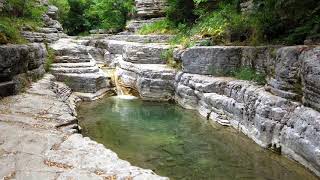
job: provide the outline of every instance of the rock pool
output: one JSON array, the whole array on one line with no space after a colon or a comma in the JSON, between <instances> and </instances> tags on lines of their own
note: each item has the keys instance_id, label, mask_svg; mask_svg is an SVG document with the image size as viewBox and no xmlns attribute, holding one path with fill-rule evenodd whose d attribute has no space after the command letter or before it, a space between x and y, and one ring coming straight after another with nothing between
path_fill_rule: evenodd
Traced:
<instances>
[{"instance_id":1,"label":"rock pool","mask_svg":"<svg viewBox=\"0 0 320 180\"><path fill-rule=\"evenodd\" d=\"M210 180L214 179L221 180L245 179L272 180L306 180L317 179L313 174L297 163L277 154L264 149L258 146L244 135L232 128L221 127L220 125L213 124L202 118L194 111L186 110L174 104L166 103L149 102L138 100L119 99L115 97L111 97L92 102L86 102L81 104L78 109L78 118L84 135L89 137L104 145L118 154L120 158L127 160L137 166L154 170L157 174L168 177L173 180L177 179L194 180Z\"/></svg>"}]
</instances>

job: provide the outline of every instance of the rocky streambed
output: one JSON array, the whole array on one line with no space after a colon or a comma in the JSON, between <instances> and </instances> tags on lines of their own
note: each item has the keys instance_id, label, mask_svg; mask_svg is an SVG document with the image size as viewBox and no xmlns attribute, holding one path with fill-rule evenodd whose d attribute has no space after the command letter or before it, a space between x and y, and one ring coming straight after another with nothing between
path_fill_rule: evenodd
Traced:
<instances>
[{"instance_id":1,"label":"rocky streambed","mask_svg":"<svg viewBox=\"0 0 320 180\"><path fill-rule=\"evenodd\" d=\"M0 120L3 130L0 134L1 166L1 176L18 179L24 177L48 179L52 178L63 179L85 177L92 179L111 178L126 179L163 179L151 171L132 166L126 161L120 160L117 155L100 144L78 134L77 113L75 109L76 102L82 100L95 100L115 90L110 74L105 74L100 67L107 66L115 68L115 74L121 86L134 90L142 100L153 101L175 101L184 108L194 110L218 127L231 126L243 133L263 147L269 148L297 161L315 173L319 174L319 130L320 114L318 110L319 63L319 46L269 47L198 47L174 51L174 58L183 64L183 70L177 70L167 66L162 56L170 47L165 44L170 36L150 36L128 35L100 36L61 39L49 46L55 51L55 60L52 66L52 74L46 76L19 95L3 98L0 103ZM15 66L14 62L5 66L8 81L19 87L21 81L13 81L16 75L23 74L28 80L31 69L40 67L42 75L45 56L43 45L36 44L22 47L39 47L39 54L36 48L27 56L31 61L22 61L23 55L13 58L24 67L16 71L11 71ZM240 80L224 75L230 70L244 67L248 67L267 74L267 85L261 86L253 82ZM6 95L19 92L6 89ZM9 46L2 49L13 48ZM3 82L4 87L8 84ZM1 55L7 57L6 53Z\"/></svg>"}]
</instances>

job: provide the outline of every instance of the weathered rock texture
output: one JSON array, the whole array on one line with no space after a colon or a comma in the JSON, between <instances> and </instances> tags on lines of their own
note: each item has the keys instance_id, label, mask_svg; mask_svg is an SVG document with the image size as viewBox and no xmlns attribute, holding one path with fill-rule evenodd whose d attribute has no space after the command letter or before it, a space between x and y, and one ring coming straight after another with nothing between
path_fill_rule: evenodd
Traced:
<instances>
[{"instance_id":1,"label":"weathered rock texture","mask_svg":"<svg viewBox=\"0 0 320 180\"><path fill-rule=\"evenodd\" d=\"M202 46L198 47L194 47L183 51L185 52L177 51L175 53L175 58L182 61L183 65L183 71L188 73L192 73L206 75L229 75L233 71L245 67L254 69L261 73L268 74L273 70L269 67L274 65L274 55L276 51L279 47L274 46L266 47L229 46Z\"/></svg>"},{"instance_id":2,"label":"weathered rock texture","mask_svg":"<svg viewBox=\"0 0 320 180\"><path fill-rule=\"evenodd\" d=\"M149 18L156 17L160 17L165 15L165 11L166 5L167 4L165 0L135 0L136 8L138 17Z\"/></svg>"},{"instance_id":3,"label":"weathered rock texture","mask_svg":"<svg viewBox=\"0 0 320 180\"><path fill-rule=\"evenodd\" d=\"M176 101L185 108L198 110L201 115L219 123L223 125L230 125L240 130L261 146L272 148L294 159L307 167L319 175L320 170L319 153L320 147L319 140L320 134L318 130L320 119L320 113L314 109L306 107L299 103L277 96L265 91L263 87L255 85L249 82L226 78L211 77L203 75L190 74L181 72L176 77Z\"/></svg>"},{"instance_id":4,"label":"weathered rock texture","mask_svg":"<svg viewBox=\"0 0 320 180\"><path fill-rule=\"evenodd\" d=\"M97 54L94 56L99 56L101 60L100 61L114 68L119 58L122 58L129 62L144 64L165 64L165 60L162 56L169 48L169 46L163 43L168 41L172 36L159 36L153 35L149 36L133 35L117 35L115 36L109 36L105 38L101 39L94 39L96 38L86 39L82 40L83 44L99 51L100 53L99 55ZM153 41L155 43L149 43Z\"/></svg>"},{"instance_id":5,"label":"weathered rock texture","mask_svg":"<svg viewBox=\"0 0 320 180\"><path fill-rule=\"evenodd\" d=\"M33 42L48 42L50 43L59 40L59 39L68 36L62 32L63 30L62 26L58 20L58 9L56 6L44 4L44 5L48 6L48 10L46 14L43 15L44 27L38 28L36 32L28 30L28 28L27 27L25 31L22 31L22 34L28 41Z\"/></svg>"},{"instance_id":6,"label":"weathered rock texture","mask_svg":"<svg viewBox=\"0 0 320 180\"><path fill-rule=\"evenodd\" d=\"M196 47L188 49L181 53L180 51L175 52L175 59L181 60L183 64L183 72L205 75L225 76L230 74L230 72L244 68L251 68L262 74L265 74L268 82L267 90L278 96L289 99L302 102L306 105L319 110L319 87L320 83L319 72L320 53L319 46L300 46L278 47L250 47L214 46L212 47Z\"/></svg>"},{"instance_id":7,"label":"weathered rock texture","mask_svg":"<svg viewBox=\"0 0 320 180\"><path fill-rule=\"evenodd\" d=\"M116 67L117 84L121 86L138 92L141 98L145 100L165 101L174 98L174 80L176 71L165 64L166 62L162 56L169 48L167 44L162 43L169 39L170 36L145 36L131 35L129 36L111 36L106 39L100 40L96 40L92 39L88 41L83 40L84 44L98 48L103 49L107 51L104 56L105 58L105 63L112 67ZM161 42L161 43L147 43L151 41L156 42ZM132 41L134 42L127 42Z\"/></svg>"},{"instance_id":8,"label":"weathered rock texture","mask_svg":"<svg viewBox=\"0 0 320 180\"><path fill-rule=\"evenodd\" d=\"M27 85L33 80L40 78L45 72L44 67L45 59L46 61L47 52L44 44L29 44L27 45L4 45L0 46L0 97L11 95L19 92Z\"/></svg>"},{"instance_id":9,"label":"weathered rock texture","mask_svg":"<svg viewBox=\"0 0 320 180\"><path fill-rule=\"evenodd\" d=\"M136 33L137 32L144 26L147 25L163 20L163 18L152 18L150 19L135 19L127 22L126 29L130 32Z\"/></svg>"},{"instance_id":10,"label":"weathered rock texture","mask_svg":"<svg viewBox=\"0 0 320 180\"><path fill-rule=\"evenodd\" d=\"M281 48L277 51L277 55L275 59L274 66L274 72L268 82L269 86L267 88L274 94L288 99L292 99L298 101L302 101L304 105L308 106L320 111L320 75L319 77L320 69L320 47L296 46L288 47Z\"/></svg>"},{"instance_id":11,"label":"weathered rock texture","mask_svg":"<svg viewBox=\"0 0 320 180\"><path fill-rule=\"evenodd\" d=\"M76 179L95 179L99 180L110 179L134 179L139 180L143 179L162 180L168 179L156 175L151 171L132 166L129 162L119 159L116 154L102 145L95 142L76 133L78 129L76 118L75 103L78 98L71 93L71 89L61 83L55 83L53 75L46 75L43 79L32 85L32 87L22 94L5 98L0 101L0 179L57 179L61 180Z\"/></svg>"},{"instance_id":12,"label":"weathered rock texture","mask_svg":"<svg viewBox=\"0 0 320 180\"><path fill-rule=\"evenodd\" d=\"M183 72L177 74L175 88L175 100L185 108L198 110L200 114L223 125L230 125L239 129L263 147L270 147L298 161L320 176L320 169L319 155L320 145L318 141L320 136L318 129L320 122L320 103L320 48L316 46L267 47L225 47L218 46L214 47L196 47L181 51L174 51L174 59L181 60L183 64ZM256 70L257 72L265 74L268 82L265 87L258 86L251 82L237 80L230 78L213 76L225 76L234 70L242 68L251 68Z\"/></svg>"},{"instance_id":13,"label":"weathered rock texture","mask_svg":"<svg viewBox=\"0 0 320 180\"><path fill-rule=\"evenodd\" d=\"M97 98L101 96L108 90L109 86L109 81L106 76L103 72L96 64L96 62L89 53L88 47L83 45L77 44L77 41L70 39L61 39L50 46L54 49L56 55L54 64L52 66L52 73L56 76L57 80L66 83L74 91L78 92L78 95L87 100L87 99L91 100Z\"/></svg>"},{"instance_id":14,"label":"weathered rock texture","mask_svg":"<svg viewBox=\"0 0 320 180\"><path fill-rule=\"evenodd\" d=\"M132 88L139 92L140 97L145 100L166 101L172 99L174 95L174 80L176 71L174 69L170 68L165 65L161 64L135 64L121 60L118 62L117 73L118 79L121 84L126 87Z\"/></svg>"}]
</instances>

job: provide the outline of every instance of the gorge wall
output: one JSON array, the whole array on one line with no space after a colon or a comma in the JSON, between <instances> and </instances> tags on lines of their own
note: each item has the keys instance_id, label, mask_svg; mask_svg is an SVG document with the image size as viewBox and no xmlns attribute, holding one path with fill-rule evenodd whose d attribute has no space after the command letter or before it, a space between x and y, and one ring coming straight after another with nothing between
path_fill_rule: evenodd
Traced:
<instances>
[{"instance_id":1,"label":"gorge wall","mask_svg":"<svg viewBox=\"0 0 320 180\"><path fill-rule=\"evenodd\" d=\"M171 48L159 42L153 41L153 43L141 42L128 42L128 37L126 41L112 40L91 40L92 45L107 50L105 63L116 66L118 79L124 87L134 89L139 92L141 99L160 101L174 100L184 108L197 110L203 116L209 120L227 126L232 126L245 134L261 146L272 149L297 161L310 169L320 176L320 160L319 128L320 122L319 104L320 66L320 55L319 46L298 46L282 47L278 46L248 47L217 46L207 47L195 47L182 50L177 48L174 52L174 58L182 63L182 70L176 70L167 66L162 54ZM238 80L230 76L230 72L242 68L250 68L266 75L266 85L260 85L250 81Z\"/></svg>"}]
</instances>

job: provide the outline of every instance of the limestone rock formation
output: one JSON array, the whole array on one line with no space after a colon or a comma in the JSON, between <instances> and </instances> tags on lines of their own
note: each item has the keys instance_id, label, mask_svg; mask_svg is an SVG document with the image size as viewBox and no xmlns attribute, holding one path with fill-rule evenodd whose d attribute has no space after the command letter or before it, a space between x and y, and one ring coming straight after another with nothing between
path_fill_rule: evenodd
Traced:
<instances>
[{"instance_id":1,"label":"limestone rock formation","mask_svg":"<svg viewBox=\"0 0 320 180\"><path fill-rule=\"evenodd\" d=\"M320 111L320 48L318 45L317 47L305 50L300 56L301 60L302 60L301 73L303 96L303 101L305 105L312 107Z\"/></svg>"},{"instance_id":2,"label":"limestone rock formation","mask_svg":"<svg viewBox=\"0 0 320 180\"><path fill-rule=\"evenodd\" d=\"M163 18L153 18L149 19L134 19L127 22L126 29L130 32L134 32L132 33L138 32L139 32L139 31L143 26L147 25L163 20Z\"/></svg>"},{"instance_id":3,"label":"limestone rock formation","mask_svg":"<svg viewBox=\"0 0 320 180\"><path fill-rule=\"evenodd\" d=\"M140 64L166 64L165 59L162 58L162 55L170 48L168 45L154 44L148 44L132 43L128 43L124 46L123 53L123 57L125 61L132 62Z\"/></svg>"},{"instance_id":4,"label":"limestone rock formation","mask_svg":"<svg viewBox=\"0 0 320 180\"><path fill-rule=\"evenodd\" d=\"M94 141L77 133L79 129L76 118L75 104L78 98L72 94L70 88L63 84L55 82L53 75L46 75L43 79L34 84L22 94L5 98L0 101L0 176L4 179L89 179L130 179L137 180L142 179L163 180L167 180L168 178L158 176L152 171L133 166L128 162L120 159L115 153Z\"/></svg>"},{"instance_id":5,"label":"limestone rock formation","mask_svg":"<svg viewBox=\"0 0 320 180\"><path fill-rule=\"evenodd\" d=\"M197 74L210 75L220 75L227 74L232 71L240 67L241 63L240 59L241 55L241 47L232 47L224 46L226 47L215 46L210 47L194 47L189 49L182 54L182 58L183 68L184 72Z\"/></svg>"},{"instance_id":6,"label":"limestone rock formation","mask_svg":"<svg viewBox=\"0 0 320 180\"><path fill-rule=\"evenodd\" d=\"M164 16L165 12L166 5L166 1L164 0L135 0L136 8L137 12L137 16L140 17L146 18L159 17Z\"/></svg>"},{"instance_id":7,"label":"limestone rock formation","mask_svg":"<svg viewBox=\"0 0 320 180\"><path fill-rule=\"evenodd\" d=\"M28 41L33 42L50 42L48 43L54 42L60 39L61 38L68 36L62 32L63 30L62 26L58 20L58 8L55 6L46 4L47 7L48 5L48 11L43 15L44 27L39 28L36 32L28 30L23 31L21 32L22 34Z\"/></svg>"},{"instance_id":8,"label":"limestone rock formation","mask_svg":"<svg viewBox=\"0 0 320 180\"><path fill-rule=\"evenodd\" d=\"M175 70L162 64L135 64L121 60L118 63L119 65L117 69L117 73L118 79L123 85L134 89L138 92L141 98L145 100L166 101L172 99L174 95L174 80L176 72Z\"/></svg>"},{"instance_id":9,"label":"limestone rock formation","mask_svg":"<svg viewBox=\"0 0 320 180\"><path fill-rule=\"evenodd\" d=\"M240 130L251 138L257 143L264 147L268 147L276 150L298 161L319 175L320 170L319 153L319 147L318 139L320 135L317 130L319 123L320 113L313 109L305 107L300 103L294 102L277 96L265 91L263 87L255 85L246 81L237 80L230 78L220 78L194 74L182 73L178 73L176 77L176 101L185 108L198 110L200 114L223 125L230 125Z\"/></svg>"},{"instance_id":10,"label":"limestone rock formation","mask_svg":"<svg viewBox=\"0 0 320 180\"><path fill-rule=\"evenodd\" d=\"M77 44L77 42L70 39L60 39L60 40L50 46L54 49L56 57L55 58L55 62L52 66L52 72L56 77L58 81L65 82L74 91L78 92L79 96L86 100L91 100L99 97L103 95L108 89L109 85L109 81L104 73L96 64L96 62L88 52L87 46Z\"/></svg>"},{"instance_id":11,"label":"limestone rock formation","mask_svg":"<svg viewBox=\"0 0 320 180\"><path fill-rule=\"evenodd\" d=\"M29 84L30 81L40 78L45 72L44 67L45 59L46 61L47 52L44 44L30 44L26 45L4 45L0 46L0 97L15 94L21 91L25 86Z\"/></svg>"}]
</instances>

